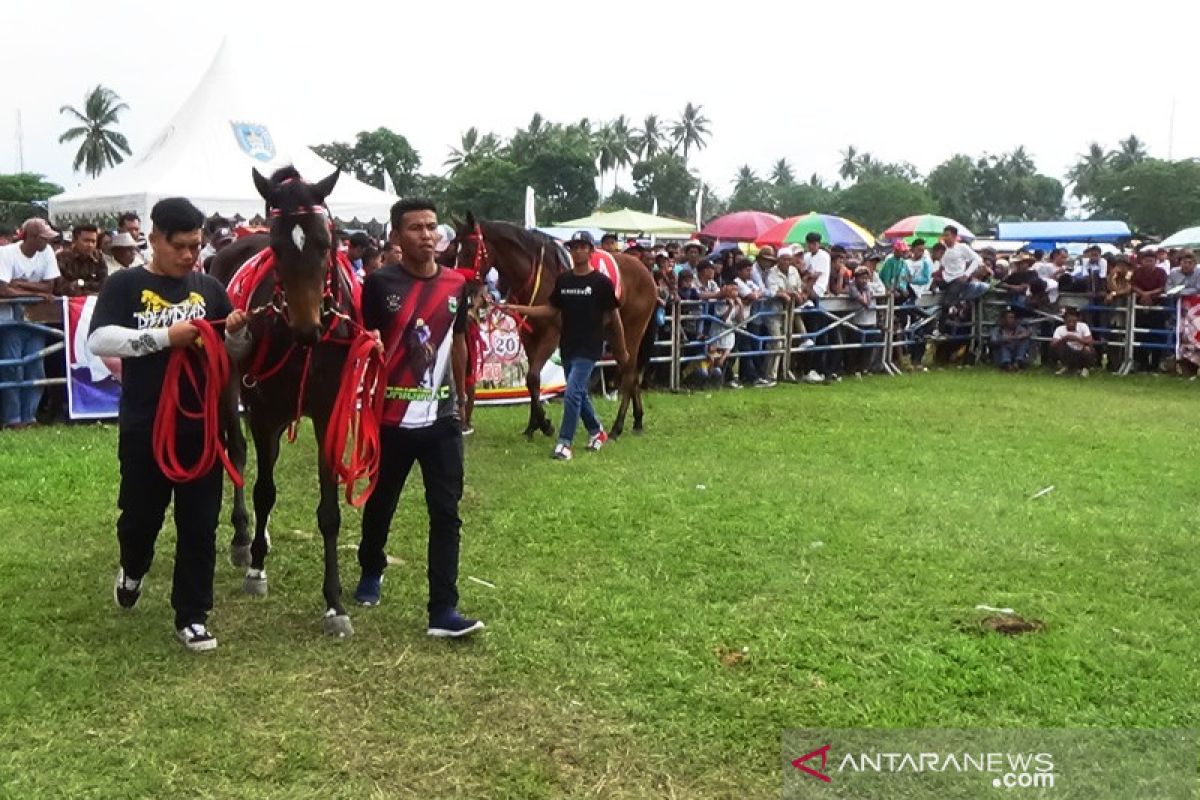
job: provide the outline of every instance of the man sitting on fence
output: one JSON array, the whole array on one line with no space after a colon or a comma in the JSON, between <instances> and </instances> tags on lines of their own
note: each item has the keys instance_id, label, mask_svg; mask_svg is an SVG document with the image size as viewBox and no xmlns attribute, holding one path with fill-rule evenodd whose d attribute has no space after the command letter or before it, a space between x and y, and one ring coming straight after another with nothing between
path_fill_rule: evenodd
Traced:
<instances>
[{"instance_id":1,"label":"man sitting on fence","mask_svg":"<svg viewBox=\"0 0 1200 800\"><path fill-rule=\"evenodd\" d=\"M1065 374L1070 369L1079 369L1081 377L1088 377L1088 368L1095 365L1096 359L1095 343L1088 326L1081 321L1078 309L1071 307L1064 310L1064 323L1054 331L1050 347L1051 355L1061 365L1055 374L1060 375Z\"/></svg>"},{"instance_id":2,"label":"man sitting on fence","mask_svg":"<svg viewBox=\"0 0 1200 800\"><path fill-rule=\"evenodd\" d=\"M1003 371L1012 372L1024 369L1028 366L1029 350L1032 334L1029 328L1019 322L1015 309L1008 307L1004 312L1000 321L993 330L991 336L991 352L994 364Z\"/></svg>"},{"instance_id":3,"label":"man sitting on fence","mask_svg":"<svg viewBox=\"0 0 1200 800\"><path fill-rule=\"evenodd\" d=\"M940 260L941 284L945 293L945 305L951 306L961 302L968 302L980 297L988 291L989 285L980 279L983 275L984 265L981 259L969 245L959 241L957 226L947 225L943 232L943 240L945 251Z\"/></svg>"}]
</instances>

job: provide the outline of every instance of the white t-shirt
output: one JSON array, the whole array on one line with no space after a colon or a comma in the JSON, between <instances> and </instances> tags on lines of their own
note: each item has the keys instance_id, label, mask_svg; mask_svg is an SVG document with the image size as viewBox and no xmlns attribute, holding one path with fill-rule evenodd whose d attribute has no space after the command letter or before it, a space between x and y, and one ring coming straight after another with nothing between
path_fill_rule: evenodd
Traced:
<instances>
[{"instance_id":1,"label":"white t-shirt","mask_svg":"<svg viewBox=\"0 0 1200 800\"><path fill-rule=\"evenodd\" d=\"M1081 321L1076 324L1076 328L1074 332L1078 336L1086 338L1092 336L1089 327ZM1053 335L1053 340L1057 341L1065 337L1068 332L1067 326L1064 324L1057 327ZM1086 346L1082 343L1077 341L1072 340L1067 342L1068 347L1073 350L1081 350Z\"/></svg>"},{"instance_id":2,"label":"white t-shirt","mask_svg":"<svg viewBox=\"0 0 1200 800\"><path fill-rule=\"evenodd\" d=\"M818 250L816 254L805 252L803 258L806 269L817 275L813 287L818 297L823 297L827 295L831 271L831 262L829 254L824 250Z\"/></svg>"},{"instance_id":3,"label":"white t-shirt","mask_svg":"<svg viewBox=\"0 0 1200 800\"><path fill-rule=\"evenodd\" d=\"M940 262L944 281L949 282L967 274L972 274L981 265L982 261L978 254L968 245L962 242L958 242L944 253Z\"/></svg>"},{"instance_id":4,"label":"white t-shirt","mask_svg":"<svg viewBox=\"0 0 1200 800\"><path fill-rule=\"evenodd\" d=\"M26 257L20 248L19 241L0 247L0 282L8 283L14 281L40 282L60 277L56 258L52 248L47 245L31 257ZM10 320L14 318L11 304L0 305L0 320Z\"/></svg>"}]
</instances>

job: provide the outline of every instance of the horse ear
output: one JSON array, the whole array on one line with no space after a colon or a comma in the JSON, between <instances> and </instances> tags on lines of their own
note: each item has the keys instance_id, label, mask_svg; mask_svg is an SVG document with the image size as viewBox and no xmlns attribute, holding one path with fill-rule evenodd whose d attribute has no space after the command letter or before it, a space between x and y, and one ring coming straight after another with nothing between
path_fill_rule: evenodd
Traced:
<instances>
[{"instance_id":1,"label":"horse ear","mask_svg":"<svg viewBox=\"0 0 1200 800\"><path fill-rule=\"evenodd\" d=\"M330 175L313 185L313 189L323 201L331 194L337 182L340 175L339 171L335 169Z\"/></svg>"},{"instance_id":2,"label":"horse ear","mask_svg":"<svg viewBox=\"0 0 1200 800\"><path fill-rule=\"evenodd\" d=\"M271 197L271 189L269 180L260 173L257 169L252 167L252 171L253 181L256 188L261 197L269 204L272 202Z\"/></svg>"},{"instance_id":3,"label":"horse ear","mask_svg":"<svg viewBox=\"0 0 1200 800\"><path fill-rule=\"evenodd\" d=\"M472 211L467 211L465 223L467 228L473 230L476 226L477 223Z\"/></svg>"}]
</instances>

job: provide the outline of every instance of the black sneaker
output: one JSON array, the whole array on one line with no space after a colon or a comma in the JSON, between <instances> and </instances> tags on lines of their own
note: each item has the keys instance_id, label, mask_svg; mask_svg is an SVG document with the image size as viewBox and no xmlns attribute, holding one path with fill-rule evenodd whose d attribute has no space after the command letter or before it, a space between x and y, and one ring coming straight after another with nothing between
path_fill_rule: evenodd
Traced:
<instances>
[{"instance_id":1,"label":"black sneaker","mask_svg":"<svg viewBox=\"0 0 1200 800\"><path fill-rule=\"evenodd\" d=\"M115 601L119 608L129 610L135 607L139 600L144 580L134 580L126 577L123 567L119 567L115 580L113 592Z\"/></svg>"},{"instance_id":2,"label":"black sneaker","mask_svg":"<svg viewBox=\"0 0 1200 800\"><path fill-rule=\"evenodd\" d=\"M212 650L217 647L217 640L207 629L204 624L194 623L177 630L177 639L191 652L202 652Z\"/></svg>"},{"instance_id":3,"label":"black sneaker","mask_svg":"<svg viewBox=\"0 0 1200 800\"><path fill-rule=\"evenodd\" d=\"M467 636L486 627L482 621L465 618L454 609L449 609L430 618L427 635L436 638L458 638Z\"/></svg>"}]
</instances>

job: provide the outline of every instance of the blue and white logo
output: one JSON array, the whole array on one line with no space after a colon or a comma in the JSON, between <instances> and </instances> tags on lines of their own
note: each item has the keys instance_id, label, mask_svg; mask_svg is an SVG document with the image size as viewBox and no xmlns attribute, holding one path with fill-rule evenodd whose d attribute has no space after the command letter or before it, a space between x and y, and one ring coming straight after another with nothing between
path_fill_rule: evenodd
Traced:
<instances>
[{"instance_id":1,"label":"blue and white logo","mask_svg":"<svg viewBox=\"0 0 1200 800\"><path fill-rule=\"evenodd\" d=\"M268 129L264 125L247 123L232 122L233 131L240 147L249 156L263 162L268 162L275 158L276 152L275 145Z\"/></svg>"}]
</instances>

